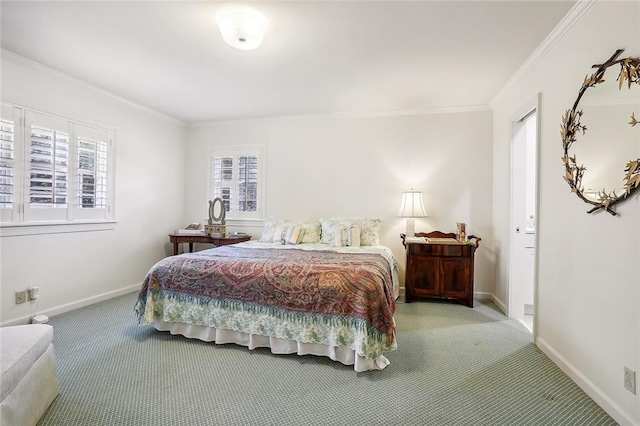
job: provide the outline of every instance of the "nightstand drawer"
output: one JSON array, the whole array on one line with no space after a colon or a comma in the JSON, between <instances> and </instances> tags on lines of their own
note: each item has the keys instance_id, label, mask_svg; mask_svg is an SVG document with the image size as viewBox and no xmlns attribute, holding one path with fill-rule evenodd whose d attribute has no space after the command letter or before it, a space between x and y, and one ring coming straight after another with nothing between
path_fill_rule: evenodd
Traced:
<instances>
[{"instance_id":1,"label":"nightstand drawer","mask_svg":"<svg viewBox=\"0 0 640 426\"><path fill-rule=\"evenodd\" d=\"M411 244L408 244L408 254L411 255L436 256L449 257L467 257L472 255L473 251L473 246L460 244L461 245L453 244L431 244L417 243Z\"/></svg>"}]
</instances>

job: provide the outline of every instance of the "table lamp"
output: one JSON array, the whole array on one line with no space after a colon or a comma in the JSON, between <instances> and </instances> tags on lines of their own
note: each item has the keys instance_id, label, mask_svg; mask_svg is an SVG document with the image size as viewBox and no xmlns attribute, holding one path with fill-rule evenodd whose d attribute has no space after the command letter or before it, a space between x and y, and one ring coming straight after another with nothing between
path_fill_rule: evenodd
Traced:
<instances>
[{"instance_id":1,"label":"table lamp","mask_svg":"<svg viewBox=\"0 0 640 426\"><path fill-rule=\"evenodd\" d=\"M424 207L421 191L414 191L412 187L411 190L403 192L401 204L399 211L398 216L407 218L406 225L406 237L412 237L415 235L415 217L428 217Z\"/></svg>"}]
</instances>

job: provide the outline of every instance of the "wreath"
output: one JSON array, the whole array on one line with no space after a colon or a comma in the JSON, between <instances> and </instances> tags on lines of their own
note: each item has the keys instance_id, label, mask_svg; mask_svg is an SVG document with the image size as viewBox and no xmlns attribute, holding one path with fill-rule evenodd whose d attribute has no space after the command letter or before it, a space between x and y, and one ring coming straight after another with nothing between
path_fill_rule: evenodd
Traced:
<instances>
[{"instance_id":1,"label":"wreath","mask_svg":"<svg viewBox=\"0 0 640 426\"><path fill-rule=\"evenodd\" d=\"M587 130L586 126L582 125L580 121L583 113L578 107L580 100L588 88L594 87L604 82L605 71L610 67L620 65L620 71L617 78L619 91L626 84L630 90L633 84L640 84L640 58L630 57L618 59L624 49L619 49L604 63L591 66L597 70L591 75L586 76L571 110L567 110L563 117L561 128L561 136L563 144L563 155L562 159L565 169L564 179L569 185L572 191L585 202L594 206L588 213L603 210L615 216L614 205L626 199L640 187L640 158L627 162L624 170L625 174L623 179L624 183L622 192L618 193L614 190L607 192L606 188L598 192L595 200L585 197L582 179L586 168L582 164L578 165L575 154L570 157L569 152L572 145L577 142L577 135L580 133L584 134ZM639 123L633 112L629 123L633 128Z\"/></svg>"}]
</instances>

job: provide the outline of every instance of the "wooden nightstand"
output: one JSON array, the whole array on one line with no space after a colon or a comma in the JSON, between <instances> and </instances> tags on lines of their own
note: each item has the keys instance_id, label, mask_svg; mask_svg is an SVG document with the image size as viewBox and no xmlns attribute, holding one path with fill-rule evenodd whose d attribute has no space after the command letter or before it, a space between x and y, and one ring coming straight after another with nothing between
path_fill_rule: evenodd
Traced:
<instances>
[{"instance_id":1,"label":"wooden nightstand","mask_svg":"<svg viewBox=\"0 0 640 426\"><path fill-rule=\"evenodd\" d=\"M252 236L248 235L220 237L213 237L205 233L201 234L169 234L170 241L173 245L173 254L178 255L178 248L180 243L189 243L189 253L193 252L193 243L206 243L213 244L216 246L234 244L250 240Z\"/></svg>"},{"instance_id":2,"label":"wooden nightstand","mask_svg":"<svg viewBox=\"0 0 640 426\"><path fill-rule=\"evenodd\" d=\"M469 307L473 307L474 281L474 254L479 245L480 238L473 236L468 236L472 244L450 243L409 242L405 240L405 234L400 234L406 249L405 303L409 303L418 298L431 298L446 299L458 301ZM417 233L415 237L448 238L455 238L455 234L447 234L437 231L430 233Z\"/></svg>"}]
</instances>

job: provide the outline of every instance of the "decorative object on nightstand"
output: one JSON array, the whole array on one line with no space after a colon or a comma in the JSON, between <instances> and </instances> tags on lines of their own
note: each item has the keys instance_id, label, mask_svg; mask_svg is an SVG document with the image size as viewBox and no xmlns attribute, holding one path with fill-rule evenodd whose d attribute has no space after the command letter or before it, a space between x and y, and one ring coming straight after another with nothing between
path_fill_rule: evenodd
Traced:
<instances>
[{"instance_id":1,"label":"decorative object on nightstand","mask_svg":"<svg viewBox=\"0 0 640 426\"><path fill-rule=\"evenodd\" d=\"M465 243L460 243L455 233L445 233L438 231L426 233L417 233L413 239L401 234L402 241L406 251L405 302L409 303L418 298L433 298L459 301L469 307L473 307L474 283L474 254L479 245L481 239L471 234Z\"/></svg>"},{"instance_id":2,"label":"decorative object on nightstand","mask_svg":"<svg viewBox=\"0 0 640 426\"><path fill-rule=\"evenodd\" d=\"M466 241L467 237L466 236L466 223L462 222L457 222L457 240L461 243L467 242Z\"/></svg>"},{"instance_id":3,"label":"decorative object on nightstand","mask_svg":"<svg viewBox=\"0 0 640 426\"><path fill-rule=\"evenodd\" d=\"M226 211L225 201L218 197L213 200L209 200L209 216L208 223L205 227L205 234L210 236L225 237L226 235L226 223L225 219Z\"/></svg>"},{"instance_id":4,"label":"decorative object on nightstand","mask_svg":"<svg viewBox=\"0 0 640 426\"><path fill-rule=\"evenodd\" d=\"M413 237L415 233L415 217L427 217L423 202L422 192L418 191L414 191L412 187L411 190L403 192L401 204L399 211L398 216L407 218L406 227L406 236Z\"/></svg>"}]
</instances>

